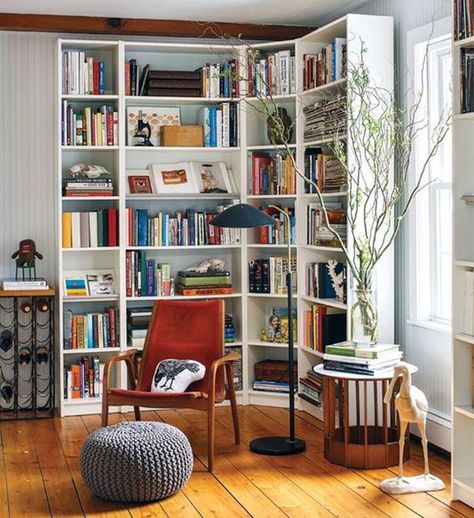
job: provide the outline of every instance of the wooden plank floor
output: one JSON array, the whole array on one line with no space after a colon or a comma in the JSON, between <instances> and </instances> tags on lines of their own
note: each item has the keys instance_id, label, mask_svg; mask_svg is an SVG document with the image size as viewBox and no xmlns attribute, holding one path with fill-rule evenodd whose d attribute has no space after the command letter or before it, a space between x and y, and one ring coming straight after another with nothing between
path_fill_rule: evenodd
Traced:
<instances>
[{"instance_id":1,"label":"wooden plank floor","mask_svg":"<svg viewBox=\"0 0 474 518\"><path fill-rule=\"evenodd\" d=\"M209 517L322 517L377 518L381 517L474 518L474 510L461 503L450 501L449 485L450 467L447 459L431 452L431 471L445 481L448 489L442 492L391 497L378 490L379 481L396 473L396 469L363 471L351 470L328 463L322 453L323 436L320 422L304 412L297 413L297 433L309 443L305 454L287 457L262 457L248 452L248 442L259 435L286 434L287 412L278 408L250 406L239 408L243 443L239 446L233 445L231 416L228 408L219 408L217 412L216 441L217 456L214 474L209 474L205 469L206 453L205 414L188 410L171 410L144 413L143 419L165 421L183 430L191 441L195 456L193 476L183 490L166 500L146 505L126 505L106 502L94 496L83 483L79 470L80 447L85 437L100 426L100 416L73 417L62 419L0 422L0 518L27 518L88 516L96 518ZM412 458L406 465L407 475L422 473L422 456L420 447L412 444ZM132 419L130 415L113 414L111 423Z\"/></svg>"}]
</instances>

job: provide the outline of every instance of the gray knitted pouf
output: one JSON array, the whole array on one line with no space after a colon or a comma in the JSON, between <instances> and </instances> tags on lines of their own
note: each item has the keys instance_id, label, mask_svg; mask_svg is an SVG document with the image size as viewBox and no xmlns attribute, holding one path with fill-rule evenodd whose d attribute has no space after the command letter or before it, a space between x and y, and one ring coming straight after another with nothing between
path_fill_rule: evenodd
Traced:
<instances>
[{"instance_id":1,"label":"gray knitted pouf","mask_svg":"<svg viewBox=\"0 0 474 518\"><path fill-rule=\"evenodd\" d=\"M193 465L192 449L186 436L178 429L167 424L155 422L129 422L103 428L88 436L81 449L80 460L81 473L86 483L93 492L104 499L122 502L148 502L168 497L183 487L190 478Z\"/></svg>"}]
</instances>

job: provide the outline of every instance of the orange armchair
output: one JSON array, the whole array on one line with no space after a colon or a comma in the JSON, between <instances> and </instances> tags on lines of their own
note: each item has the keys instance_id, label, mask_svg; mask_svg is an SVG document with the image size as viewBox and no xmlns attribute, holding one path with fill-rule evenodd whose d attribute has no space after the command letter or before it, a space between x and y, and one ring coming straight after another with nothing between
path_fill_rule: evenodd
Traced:
<instances>
[{"instance_id":1,"label":"orange armchair","mask_svg":"<svg viewBox=\"0 0 474 518\"><path fill-rule=\"evenodd\" d=\"M140 420L140 407L153 408L190 408L208 411L208 470L212 472L214 452L215 404L230 399L234 427L235 443L239 445L240 437L237 406L232 371L232 363L240 359L240 355L236 353L224 356L224 300L196 301L178 301L160 300L155 303L146 336L140 368L137 374L136 349L132 349L109 359L105 364L103 386L102 417L102 425L107 427L109 407L114 406L130 405L134 407L136 420ZM154 393L150 391L153 376L156 366L160 361L171 358L197 360L206 367L205 377L189 386L185 393ZM110 387L110 372L113 365L122 361L126 363L129 381L129 390Z\"/></svg>"}]
</instances>

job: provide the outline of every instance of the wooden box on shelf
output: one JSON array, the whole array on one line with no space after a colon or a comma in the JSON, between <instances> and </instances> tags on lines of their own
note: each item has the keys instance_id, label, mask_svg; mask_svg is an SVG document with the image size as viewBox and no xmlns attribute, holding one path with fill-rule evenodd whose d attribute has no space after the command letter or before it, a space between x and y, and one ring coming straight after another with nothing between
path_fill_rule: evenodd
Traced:
<instances>
[{"instance_id":1,"label":"wooden box on shelf","mask_svg":"<svg viewBox=\"0 0 474 518\"><path fill-rule=\"evenodd\" d=\"M204 136L203 126L199 125L181 125L179 126L163 126L161 129L161 145L165 147L202 147Z\"/></svg>"}]
</instances>

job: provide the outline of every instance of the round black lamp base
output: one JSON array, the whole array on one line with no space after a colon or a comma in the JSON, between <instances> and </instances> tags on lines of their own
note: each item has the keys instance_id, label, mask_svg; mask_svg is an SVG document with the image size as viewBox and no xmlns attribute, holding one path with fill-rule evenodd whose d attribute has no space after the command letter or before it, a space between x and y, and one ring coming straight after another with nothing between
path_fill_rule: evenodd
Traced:
<instances>
[{"instance_id":1,"label":"round black lamp base","mask_svg":"<svg viewBox=\"0 0 474 518\"><path fill-rule=\"evenodd\" d=\"M306 444L304 440L298 439L291 441L289 437L275 436L270 437L264 437L253 440L250 443L250 450L253 452L264 455L290 455L300 453L306 450Z\"/></svg>"}]
</instances>

